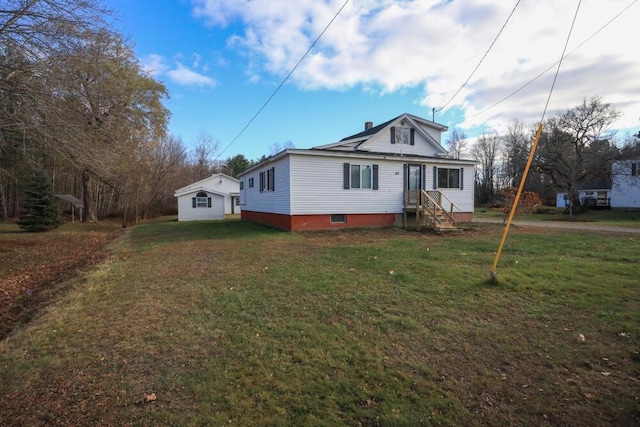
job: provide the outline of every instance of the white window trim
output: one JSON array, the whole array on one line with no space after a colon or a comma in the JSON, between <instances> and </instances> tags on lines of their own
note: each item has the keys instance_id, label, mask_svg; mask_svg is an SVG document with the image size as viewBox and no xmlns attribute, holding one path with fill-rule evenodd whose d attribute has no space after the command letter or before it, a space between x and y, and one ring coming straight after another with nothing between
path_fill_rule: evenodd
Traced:
<instances>
[{"instance_id":1,"label":"white window trim","mask_svg":"<svg viewBox=\"0 0 640 427\"><path fill-rule=\"evenodd\" d=\"M359 190L373 190L373 164L350 164L350 189ZM359 168L358 186L356 188L353 184L353 170L354 166ZM363 187L362 182L363 184L363 172L368 168L369 174L369 187Z\"/></svg>"}]
</instances>

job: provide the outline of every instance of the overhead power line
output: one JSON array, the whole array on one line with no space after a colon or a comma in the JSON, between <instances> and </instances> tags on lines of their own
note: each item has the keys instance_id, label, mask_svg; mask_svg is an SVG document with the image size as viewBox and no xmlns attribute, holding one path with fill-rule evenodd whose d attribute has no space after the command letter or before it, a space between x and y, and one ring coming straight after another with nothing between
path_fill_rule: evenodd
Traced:
<instances>
[{"instance_id":1,"label":"overhead power line","mask_svg":"<svg viewBox=\"0 0 640 427\"><path fill-rule=\"evenodd\" d=\"M577 18L581 3L581 0L580 0L576 9L573 20L571 24L569 32L563 49L562 54L557 64L558 64L553 80L542 115L540 122L541 124L544 120L544 117L548 108L553 91L558 77L562 62L565 57L567 47Z\"/></svg>"},{"instance_id":2,"label":"overhead power line","mask_svg":"<svg viewBox=\"0 0 640 427\"><path fill-rule=\"evenodd\" d=\"M561 56L557 63L557 67L553 82L551 86L538 128L535 139L531 148L525 169L521 178L519 186L512 205L509 214L494 260L490 277L493 282L497 282L497 274L496 270L504 244L506 240L514 215L517 210L517 206L535 153L539 139L541 135L544 118L547 109L553 92L558 74L565 56L567 47L581 6L581 0L579 0Z\"/></svg>"},{"instance_id":3,"label":"overhead power line","mask_svg":"<svg viewBox=\"0 0 640 427\"><path fill-rule=\"evenodd\" d=\"M506 26L514 13L521 0L518 0L514 6L511 12L502 26L500 30L476 66L466 80L448 101L442 106L434 111L440 111L446 108L467 84L483 62L500 36Z\"/></svg>"},{"instance_id":4,"label":"overhead power line","mask_svg":"<svg viewBox=\"0 0 640 427\"><path fill-rule=\"evenodd\" d=\"M472 116L472 117L476 117L492 109L521 91L544 75L560 63L560 61L556 61L532 79L517 89L495 103ZM568 57L580 48L614 21L618 18L637 2L639 0L634 0L628 5L583 41L563 57L564 58Z\"/></svg>"},{"instance_id":5,"label":"overhead power line","mask_svg":"<svg viewBox=\"0 0 640 427\"><path fill-rule=\"evenodd\" d=\"M216 160L222 156L239 138L261 113L275 96L288 80L298 67L311 51L346 6L349 2L349 0L345 0L343 4L333 17L299 60L268 98L240 131L224 149L220 153L216 158Z\"/></svg>"}]
</instances>

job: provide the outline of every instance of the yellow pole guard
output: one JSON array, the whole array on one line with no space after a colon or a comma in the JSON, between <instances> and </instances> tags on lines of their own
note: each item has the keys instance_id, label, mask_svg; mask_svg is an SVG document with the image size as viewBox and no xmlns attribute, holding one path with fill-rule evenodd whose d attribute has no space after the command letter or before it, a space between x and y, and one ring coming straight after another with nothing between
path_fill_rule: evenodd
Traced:
<instances>
[{"instance_id":1,"label":"yellow pole guard","mask_svg":"<svg viewBox=\"0 0 640 427\"><path fill-rule=\"evenodd\" d=\"M535 139L530 152L525 170L524 171L520 184L510 211L508 219L493 263L491 276L495 279L497 266L509 229L514 215L516 211L518 202L528 174L541 133L542 129L542 122L540 122Z\"/></svg>"}]
</instances>

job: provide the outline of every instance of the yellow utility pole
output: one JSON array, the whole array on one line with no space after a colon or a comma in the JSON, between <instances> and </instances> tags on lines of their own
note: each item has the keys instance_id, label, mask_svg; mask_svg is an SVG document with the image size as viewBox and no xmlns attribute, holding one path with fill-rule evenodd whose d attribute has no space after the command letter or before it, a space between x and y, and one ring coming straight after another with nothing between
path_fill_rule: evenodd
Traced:
<instances>
[{"instance_id":1,"label":"yellow utility pole","mask_svg":"<svg viewBox=\"0 0 640 427\"><path fill-rule=\"evenodd\" d=\"M507 222L497 251L494 260L491 273L491 280L495 282L497 279L497 271L496 273L497 266L512 220L517 208L518 202L520 197L535 153L542 129L542 122L540 122L532 147L528 159L527 163L511 208Z\"/></svg>"}]
</instances>

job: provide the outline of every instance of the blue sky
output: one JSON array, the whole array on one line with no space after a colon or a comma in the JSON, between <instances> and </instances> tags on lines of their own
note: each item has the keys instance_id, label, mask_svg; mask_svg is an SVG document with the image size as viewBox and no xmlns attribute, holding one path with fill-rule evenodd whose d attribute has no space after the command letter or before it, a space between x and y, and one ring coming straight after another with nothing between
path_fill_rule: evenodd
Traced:
<instances>
[{"instance_id":1,"label":"blue sky","mask_svg":"<svg viewBox=\"0 0 640 427\"><path fill-rule=\"evenodd\" d=\"M510 120L517 118L527 124L540 121L556 67L500 104L491 107L532 80L559 60L579 1L437 0L349 0L323 37L258 117L233 144L229 146L283 80L346 1L341 0L105 0L118 18L115 26L130 39L142 65L156 78L166 85L171 95L167 103L172 115L168 131L181 138L189 148L203 132L218 141L221 160L239 153L253 160L269 152L271 145L291 142L299 149L330 143L362 130L366 120L378 124L405 112L431 119L432 108L447 107L434 115L437 122L463 130L471 139L484 130L502 131ZM585 97L599 96L623 113L616 125L620 136L640 129L640 62L635 35L640 16L640 3L632 0L582 0L564 59L546 117L580 104ZM513 10L513 15L480 66L462 90L454 97L486 52ZM599 32L600 28L626 8L622 14Z\"/></svg>"}]
</instances>

